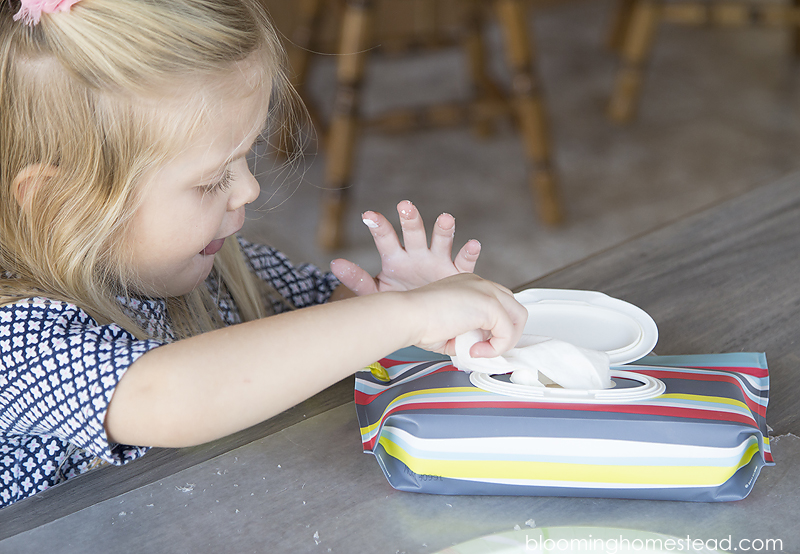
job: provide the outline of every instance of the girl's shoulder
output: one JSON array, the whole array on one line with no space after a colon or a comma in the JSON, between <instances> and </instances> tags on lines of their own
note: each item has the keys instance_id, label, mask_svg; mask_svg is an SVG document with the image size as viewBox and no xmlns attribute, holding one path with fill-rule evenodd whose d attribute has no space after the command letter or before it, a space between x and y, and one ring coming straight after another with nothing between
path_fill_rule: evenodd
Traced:
<instances>
[{"instance_id":1,"label":"girl's shoulder","mask_svg":"<svg viewBox=\"0 0 800 554\"><path fill-rule=\"evenodd\" d=\"M81 307L71 302L42 297L31 297L0 306L0 351L4 354L21 346L56 341L67 338L71 341L116 342L121 340L127 343L139 342L131 333L115 323L102 324ZM157 302L128 300L123 306L130 314L146 323L145 327L162 327L165 316L163 302Z\"/></svg>"},{"instance_id":2,"label":"girl's shoulder","mask_svg":"<svg viewBox=\"0 0 800 554\"><path fill-rule=\"evenodd\" d=\"M0 457L0 471L6 478L0 478L0 507L88 470L96 459L119 465L142 455L147 448L108 443L104 427L105 415L117 384L136 359L162 343L152 340L139 340L115 324L101 325L83 309L73 303L41 297L33 297L0 306L0 453L14 449L14 457Z\"/></svg>"},{"instance_id":3,"label":"girl's shoulder","mask_svg":"<svg viewBox=\"0 0 800 554\"><path fill-rule=\"evenodd\" d=\"M92 319L89 314L74 304L44 297L31 297L0 306L0 327L20 323L27 320L48 321L68 321L76 319L83 321Z\"/></svg>"},{"instance_id":4,"label":"girl's shoulder","mask_svg":"<svg viewBox=\"0 0 800 554\"><path fill-rule=\"evenodd\" d=\"M18 330L28 322L33 322L32 330L41 330L47 327L57 326L65 329L77 327L95 327L100 325L89 313L74 303L43 297L33 297L20 300L0 307L0 329L4 326L12 326Z\"/></svg>"}]
</instances>

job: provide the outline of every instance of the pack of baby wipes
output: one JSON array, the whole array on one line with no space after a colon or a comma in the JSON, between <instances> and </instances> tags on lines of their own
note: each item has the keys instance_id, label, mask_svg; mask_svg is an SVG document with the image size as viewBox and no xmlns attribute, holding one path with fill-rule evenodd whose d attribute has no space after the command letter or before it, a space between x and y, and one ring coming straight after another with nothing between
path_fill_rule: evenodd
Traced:
<instances>
[{"instance_id":1,"label":"pack of baby wipes","mask_svg":"<svg viewBox=\"0 0 800 554\"><path fill-rule=\"evenodd\" d=\"M766 425L769 379L764 353L737 353L679 356L652 356L658 331L651 317L637 307L597 292L531 289L515 296L530 312L522 342L500 359L471 358L469 349L481 336L460 336L452 358L412 348L397 352L356 374L355 400L364 451L374 454L390 485L399 490L439 494L573 496L702 501L730 501L747 497L762 467L773 464Z\"/></svg>"}]
</instances>

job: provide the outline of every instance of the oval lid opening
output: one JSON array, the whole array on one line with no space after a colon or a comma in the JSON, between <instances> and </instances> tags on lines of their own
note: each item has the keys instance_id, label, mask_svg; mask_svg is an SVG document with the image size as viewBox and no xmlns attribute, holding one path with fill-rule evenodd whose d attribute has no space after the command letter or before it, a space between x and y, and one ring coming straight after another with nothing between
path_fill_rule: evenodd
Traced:
<instances>
[{"instance_id":1,"label":"oval lid opening","mask_svg":"<svg viewBox=\"0 0 800 554\"><path fill-rule=\"evenodd\" d=\"M635 382L636 385L623 388L617 388L590 390L578 389L568 389L544 387L534 387L502 381L495 376L479 372L472 372L469 376L471 384L485 391L535 402L577 403L596 404L613 404L639 402L658 397L666 391L666 386L660 379L626 370L611 370L612 378Z\"/></svg>"},{"instance_id":2,"label":"oval lid opening","mask_svg":"<svg viewBox=\"0 0 800 554\"><path fill-rule=\"evenodd\" d=\"M524 334L546 336L561 340L583 348L607 352L612 365L620 365L634 361L650 353L657 343L658 331L654 320L645 312L632 304L595 291L548 289L529 289L515 294L515 298L527 308L529 315Z\"/></svg>"}]
</instances>

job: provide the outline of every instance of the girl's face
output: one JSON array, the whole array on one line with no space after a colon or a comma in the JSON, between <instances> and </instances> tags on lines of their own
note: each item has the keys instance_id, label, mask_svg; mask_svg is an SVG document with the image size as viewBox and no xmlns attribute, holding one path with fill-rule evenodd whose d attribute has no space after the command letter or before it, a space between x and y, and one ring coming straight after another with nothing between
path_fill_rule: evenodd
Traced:
<instances>
[{"instance_id":1,"label":"girl's face","mask_svg":"<svg viewBox=\"0 0 800 554\"><path fill-rule=\"evenodd\" d=\"M245 216L245 205L255 200L260 192L258 183L249 168L246 157L261 129L257 122L263 121L263 104L250 99L242 101L231 101L211 119L212 123L193 140L188 143L182 153L148 174L142 181L141 204L133 218L129 239L135 276L143 288L140 292L151 296L174 296L186 294L204 282L212 268L215 253L219 251L225 238L241 230Z\"/></svg>"}]
</instances>

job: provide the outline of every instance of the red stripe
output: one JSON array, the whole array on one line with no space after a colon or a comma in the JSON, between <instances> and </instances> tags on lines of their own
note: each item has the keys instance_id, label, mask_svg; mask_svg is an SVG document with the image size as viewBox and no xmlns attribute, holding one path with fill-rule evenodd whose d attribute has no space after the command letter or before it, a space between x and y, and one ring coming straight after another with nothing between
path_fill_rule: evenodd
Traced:
<instances>
[{"instance_id":1,"label":"red stripe","mask_svg":"<svg viewBox=\"0 0 800 554\"><path fill-rule=\"evenodd\" d=\"M366 405L376 398L386 390L380 392L376 394L370 395L362 392L356 389L354 392L354 400L356 404L361 405Z\"/></svg>"},{"instance_id":2,"label":"red stripe","mask_svg":"<svg viewBox=\"0 0 800 554\"><path fill-rule=\"evenodd\" d=\"M715 382L726 382L732 384L742 391L742 385L733 375L721 374L702 374L661 369L646 369L642 368L637 371L656 378L679 379ZM766 418L766 407L750 399L748 395L743 391L743 398L748 409L762 417ZM367 394L357 390L355 392L355 403L362 405L367 405L390 388L384 390L372 395ZM427 375L444 372L455 371L459 371L453 365L446 365ZM552 406L552 403L533 403L536 405L547 405ZM697 369L707 369L712 370L716 368L694 368ZM570 404L570 406L576 406L576 404Z\"/></svg>"},{"instance_id":3,"label":"red stripe","mask_svg":"<svg viewBox=\"0 0 800 554\"><path fill-rule=\"evenodd\" d=\"M437 360L408 361L397 360L389 358L384 358L378 361L383 367L387 368L405 364L412 365L418 365L431 362L438 363L443 363L448 361L447 359ZM453 367L454 371L456 369L450 363L450 367Z\"/></svg>"},{"instance_id":4,"label":"red stripe","mask_svg":"<svg viewBox=\"0 0 800 554\"><path fill-rule=\"evenodd\" d=\"M737 366L730 367L726 366L708 367L701 366L697 367L694 366L686 369L694 369L692 368L700 369L715 370L728 371L736 373L741 373L761 378L765 378L769 376L769 371L767 368L753 367L735 367Z\"/></svg>"},{"instance_id":5,"label":"red stripe","mask_svg":"<svg viewBox=\"0 0 800 554\"><path fill-rule=\"evenodd\" d=\"M489 401L485 402L454 402L450 403L440 402L416 403L397 406L386 412L381 419L381 425L391 415L396 412L429 409L440 409L444 410L464 408L468 409L497 408L511 409L516 408L550 409L554 410L563 409L592 412L608 412L675 417L683 419L697 419L721 421L733 421L759 429L755 421L751 418L732 413L723 413L691 408L611 404L613 405L544 403L526 402L504 402ZM364 443L364 449L373 449L378 436Z\"/></svg>"},{"instance_id":6,"label":"red stripe","mask_svg":"<svg viewBox=\"0 0 800 554\"><path fill-rule=\"evenodd\" d=\"M384 368L387 368L399 365L408 364L415 364L421 362L413 362L394 360L389 358L385 358L378 361Z\"/></svg>"},{"instance_id":7,"label":"red stripe","mask_svg":"<svg viewBox=\"0 0 800 554\"><path fill-rule=\"evenodd\" d=\"M733 367L721 366L717 367L683 366L674 366L674 369L690 370L695 369L701 370L716 371L744 374L759 378L768 378L769 376L768 369L761 368L741 367ZM637 366L637 371L646 370L650 366ZM654 368L655 369L666 369L662 367Z\"/></svg>"},{"instance_id":8,"label":"red stripe","mask_svg":"<svg viewBox=\"0 0 800 554\"><path fill-rule=\"evenodd\" d=\"M674 372L666 370L642 370L641 373L657 378L678 379L717 382L726 382L732 384L742 391L744 400L749 410L763 417L766 417L766 407L750 399L742 388L742 384L734 376L726 374L716 374L712 375L706 374L688 373Z\"/></svg>"}]
</instances>

